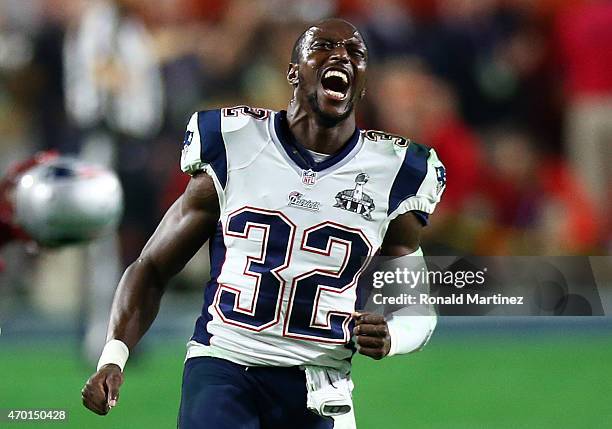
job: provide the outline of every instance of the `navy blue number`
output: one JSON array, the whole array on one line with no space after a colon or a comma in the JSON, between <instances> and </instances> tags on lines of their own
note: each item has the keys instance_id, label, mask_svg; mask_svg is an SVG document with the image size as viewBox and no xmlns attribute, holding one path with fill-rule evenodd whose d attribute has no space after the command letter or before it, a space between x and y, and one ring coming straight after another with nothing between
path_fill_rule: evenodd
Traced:
<instances>
[{"instance_id":1,"label":"navy blue number","mask_svg":"<svg viewBox=\"0 0 612 429\"><path fill-rule=\"evenodd\" d=\"M302 250L330 256L333 244L345 247L345 252L339 269L327 271L320 269L315 269L295 278L288 313L288 322L285 327L285 336L337 343L347 342L350 336L348 325L350 321L350 313L328 310L326 314L319 314L319 294L324 293L341 293L356 283L359 275L365 265L364 258L371 252L371 246L359 230L327 222L327 223L306 230L302 242Z\"/></svg>"},{"instance_id":2,"label":"navy blue number","mask_svg":"<svg viewBox=\"0 0 612 429\"><path fill-rule=\"evenodd\" d=\"M320 293L341 293L355 284L360 273L365 265L364 259L372 250L363 233L355 229L327 222L305 230L300 250L330 256L334 246L344 247L343 261L337 270L314 269L295 278L293 284L283 335L302 339L336 343L347 342L350 336L348 328L351 313L330 310L322 314L319 305ZM255 288L252 292L253 297L248 306L240 299L240 294L244 289L221 283L215 301L215 306L224 322L259 332L279 322L281 305L285 282L278 273L289 265L296 226L280 212L246 207L229 216L225 233L232 237L248 239L254 228L264 230L260 256L248 257L243 275L255 278Z\"/></svg>"},{"instance_id":3,"label":"navy blue number","mask_svg":"<svg viewBox=\"0 0 612 429\"><path fill-rule=\"evenodd\" d=\"M230 324L236 324L248 329L260 331L277 323L279 318L281 291L285 285L278 272L287 267L289 255L288 248L292 241L295 228L288 219L278 212L250 208L246 208L229 216L227 225L226 235L247 239L252 229L262 229L264 234L260 257L248 257L246 266L243 274L254 278L256 287L253 293L253 299L249 306L245 308L240 306L239 300L241 291L228 285L220 285L216 305L224 321Z\"/></svg>"},{"instance_id":4,"label":"navy blue number","mask_svg":"<svg viewBox=\"0 0 612 429\"><path fill-rule=\"evenodd\" d=\"M388 133L376 130L366 130L365 133L366 137L374 141L389 141L400 147L406 147L410 144L410 140L398 135Z\"/></svg>"},{"instance_id":5,"label":"navy blue number","mask_svg":"<svg viewBox=\"0 0 612 429\"><path fill-rule=\"evenodd\" d=\"M222 109L224 116L231 117L235 117L241 114L250 116L258 120L264 120L269 116L270 112L269 110L260 108L256 108L244 105L227 108Z\"/></svg>"}]
</instances>

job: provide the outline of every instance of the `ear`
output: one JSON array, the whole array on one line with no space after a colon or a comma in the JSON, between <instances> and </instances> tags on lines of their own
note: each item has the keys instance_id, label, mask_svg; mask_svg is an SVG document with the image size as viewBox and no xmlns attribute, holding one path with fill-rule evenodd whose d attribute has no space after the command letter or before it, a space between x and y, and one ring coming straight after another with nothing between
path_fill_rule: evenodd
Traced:
<instances>
[{"instance_id":1,"label":"ear","mask_svg":"<svg viewBox=\"0 0 612 429\"><path fill-rule=\"evenodd\" d=\"M287 72L287 81L288 81L290 85L294 86L294 87L298 85L299 81L298 69L298 65L296 64L290 63Z\"/></svg>"}]
</instances>

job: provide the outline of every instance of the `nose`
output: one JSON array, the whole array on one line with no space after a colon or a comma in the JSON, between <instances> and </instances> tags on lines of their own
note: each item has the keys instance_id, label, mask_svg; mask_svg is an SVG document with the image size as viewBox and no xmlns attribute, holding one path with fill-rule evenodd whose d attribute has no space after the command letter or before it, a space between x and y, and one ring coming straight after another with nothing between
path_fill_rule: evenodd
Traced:
<instances>
[{"instance_id":1,"label":"nose","mask_svg":"<svg viewBox=\"0 0 612 429\"><path fill-rule=\"evenodd\" d=\"M347 63L350 62L350 57L346 48L343 43L337 43L331 53L330 58L332 60L334 60Z\"/></svg>"}]
</instances>

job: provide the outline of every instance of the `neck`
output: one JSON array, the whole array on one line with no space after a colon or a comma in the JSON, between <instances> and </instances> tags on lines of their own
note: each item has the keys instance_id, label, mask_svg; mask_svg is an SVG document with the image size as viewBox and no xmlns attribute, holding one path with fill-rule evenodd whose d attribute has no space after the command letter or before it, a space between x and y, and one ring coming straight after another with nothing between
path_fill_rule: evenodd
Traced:
<instances>
[{"instance_id":1,"label":"neck","mask_svg":"<svg viewBox=\"0 0 612 429\"><path fill-rule=\"evenodd\" d=\"M305 106L295 99L290 102L287 111L287 119L290 131L299 143L307 149L323 154L333 154L339 151L354 133L356 125L354 111L348 117L332 127L326 127L317 122L316 113L312 112L309 106Z\"/></svg>"}]
</instances>

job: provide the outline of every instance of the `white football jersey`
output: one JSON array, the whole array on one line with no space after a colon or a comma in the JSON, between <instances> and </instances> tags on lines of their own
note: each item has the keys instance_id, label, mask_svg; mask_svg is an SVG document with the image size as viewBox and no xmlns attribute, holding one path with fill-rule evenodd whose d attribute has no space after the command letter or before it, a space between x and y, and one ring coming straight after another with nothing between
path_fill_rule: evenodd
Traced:
<instances>
[{"instance_id":1,"label":"white football jersey","mask_svg":"<svg viewBox=\"0 0 612 429\"><path fill-rule=\"evenodd\" d=\"M247 366L289 366L309 364L348 369L353 352L351 313L362 306L357 281L369 259L379 250L390 220L411 210L425 223L437 204L446 182L445 171L434 150L400 137L377 131L361 131L357 129L341 151L317 164L311 154L296 142L289 131L285 113L240 106L195 113L188 124L181 157L181 169L190 175L202 170L212 176L219 197L220 217L216 233L210 238L211 279L204 291L204 305L188 348L187 357L202 356L220 357Z\"/></svg>"}]
</instances>

